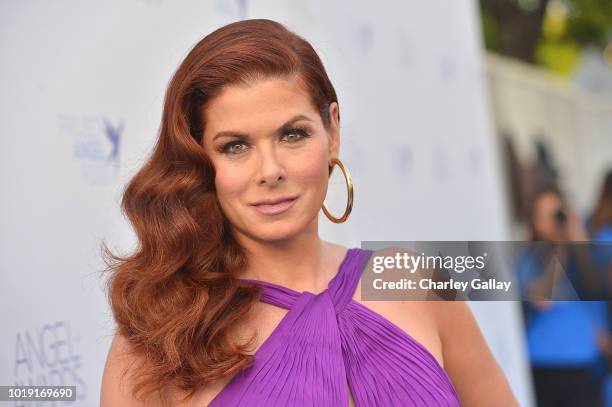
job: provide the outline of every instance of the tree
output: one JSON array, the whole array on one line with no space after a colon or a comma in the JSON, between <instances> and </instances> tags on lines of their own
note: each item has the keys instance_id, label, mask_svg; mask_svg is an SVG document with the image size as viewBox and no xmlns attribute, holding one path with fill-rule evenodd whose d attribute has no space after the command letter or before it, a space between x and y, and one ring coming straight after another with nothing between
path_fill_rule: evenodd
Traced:
<instances>
[{"instance_id":1,"label":"tree","mask_svg":"<svg viewBox=\"0 0 612 407\"><path fill-rule=\"evenodd\" d=\"M602 50L610 46L612 38L612 0L480 0L485 46L489 50L520 59L526 62L539 64L558 72L569 73L573 64L578 58L581 48L588 46L595 46Z\"/></svg>"}]
</instances>

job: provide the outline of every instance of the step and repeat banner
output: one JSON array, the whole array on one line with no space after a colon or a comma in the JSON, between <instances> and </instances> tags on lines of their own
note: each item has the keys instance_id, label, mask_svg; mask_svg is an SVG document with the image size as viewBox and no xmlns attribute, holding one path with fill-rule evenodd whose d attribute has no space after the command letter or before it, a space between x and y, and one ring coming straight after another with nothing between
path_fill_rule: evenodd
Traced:
<instances>
[{"instance_id":1,"label":"step and repeat banner","mask_svg":"<svg viewBox=\"0 0 612 407\"><path fill-rule=\"evenodd\" d=\"M1 81L0 198L0 385L76 385L76 406L98 406L102 373L114 326L105 295L100 246L103 240L114 250L126 254L137 242L119 208L121 189L152 149L160 122L164 91L175 69L193 45L212 30L241 18L268 18L277 20L310 41L320 55L337 90L341 112L341 157L355 183L355 205L349 221L341 225L331 224L321 213L320 230L323 239L360 247L361 241L392 240L503 240L507 238L505 199L484 84L480 36L476 1L344 1L234 0L187 1L143 0L93 2L14 0L0 3ZM492 349L522 405L531 404L520 317L516 302L486 302L470 304ZM344 206L343 178L333 178L328 198L334 208Z\"/></svg>"}]
</instances>

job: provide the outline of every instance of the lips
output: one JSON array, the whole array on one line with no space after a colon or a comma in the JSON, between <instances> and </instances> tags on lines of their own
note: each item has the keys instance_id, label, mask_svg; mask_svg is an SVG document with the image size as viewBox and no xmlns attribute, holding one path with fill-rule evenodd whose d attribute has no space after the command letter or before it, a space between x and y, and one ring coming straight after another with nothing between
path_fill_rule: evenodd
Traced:
<instances>
[{"instance_id":1,"label":"lips","mask_svg":"<svg viewBox=\"0 0 612 407\"><path fill-rule=\"evenodd\" d=\"M284 212L291 208L297 199L297 195L293 197L286 197L274 199L261 200L251 204L259 213L266 215L276 215Z\"/></svg>"}]
</instances>

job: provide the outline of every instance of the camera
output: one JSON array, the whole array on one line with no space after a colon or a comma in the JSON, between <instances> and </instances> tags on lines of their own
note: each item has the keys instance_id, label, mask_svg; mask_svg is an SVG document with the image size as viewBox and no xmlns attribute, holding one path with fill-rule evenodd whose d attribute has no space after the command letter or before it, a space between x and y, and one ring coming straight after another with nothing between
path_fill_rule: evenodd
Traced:
<instances>
[{"instance_id":1,"label":"camera","mask_svg":"<svg viewBox=\"0 0 612 407\"><path fill-rule=\"evenodd\" d=\"M567 215L565 211L561 208L560 208L555 212L554 217L555 221L557 225L565 225L565 224L567 220Z\"/></svg>"}]
</instances>

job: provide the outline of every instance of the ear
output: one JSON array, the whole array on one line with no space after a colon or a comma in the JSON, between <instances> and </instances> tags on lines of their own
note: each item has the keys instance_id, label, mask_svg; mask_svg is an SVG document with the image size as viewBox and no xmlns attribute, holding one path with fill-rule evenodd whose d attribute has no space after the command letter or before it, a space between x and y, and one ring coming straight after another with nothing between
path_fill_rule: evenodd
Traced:
<instances>
[{"instance_id":1,"label":"ear","mask_svg":"<svg viewBox=\"0 0 612 407\"><path fill-rule=\"evenodd\" d=\"M340 140L339 125L339 107L337 102L332 102L329 107L330 119L330 126L328 131L329 135L329 148L328 152L330 159L339 157Z\"/></svg>"}]
</instances>

